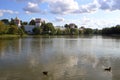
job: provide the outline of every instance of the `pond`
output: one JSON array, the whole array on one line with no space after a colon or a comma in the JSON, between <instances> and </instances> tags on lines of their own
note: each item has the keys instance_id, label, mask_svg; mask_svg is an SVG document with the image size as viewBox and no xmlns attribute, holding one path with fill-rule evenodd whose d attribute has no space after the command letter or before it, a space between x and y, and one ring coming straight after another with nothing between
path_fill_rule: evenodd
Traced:
<instances>
[{"instance_id":1,"label":"pond","mask_svg":"<svg viewBox=\"0 0 120 80\"><path fill-rule=\"evenodd\" d=\"M115 37L95 36L49 36L47 37L43 36L30 36L26 38L12 39L0 39L0 80L120 80L120 38ZM109 68L107 67L111 67L111 71L105 71L105 68ZM45 70L47 73L47 75L42 74Z\"/></svg>"}]
</instances>

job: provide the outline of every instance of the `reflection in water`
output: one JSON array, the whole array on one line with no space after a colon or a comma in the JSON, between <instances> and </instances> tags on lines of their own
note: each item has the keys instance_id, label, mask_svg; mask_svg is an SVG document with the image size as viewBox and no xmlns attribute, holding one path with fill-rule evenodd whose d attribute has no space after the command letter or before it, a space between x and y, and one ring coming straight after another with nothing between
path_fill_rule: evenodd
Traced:
<instances>
[{"instance_id":1,"label":"reflection in water","mask_svg":"<svg viewBox=\"0 0 120 80\"><path fill-rule=\"evenodd\" d=\"M119 52L120 44L120 40L113 39L109 38L110 39L105 39L100 36L94 36L89 38L85 37L79 37L71 38L67 36L67 38L61 37L52 37L47 38L37 37L34 38L32 37L20 39L4 40L0 40L0 80L118 80L120 79L119 74L120 76L120 55L119 57L120 50ZM104 67L105 69L107 67L112 67L112 71L110 72L104 71ZM44 71L48 71L48 76L45 76L41 73Z\"/></svg>"},{"instance_id":2,"label":"reflection in water","mask_svg":"<svg viewBox=\"0 0 120 80\"><path fill-rule=\"evenodd\" d=\"M115 58L114 60L114 58L110 61L112 61L112 70L113 78L112 76L113 79L111 80L119 80L120 78L120 58Z\"/></svg>"},{"instance_id":3,"label":"reflection in water","mask_svg":"<svg viewBox=\"0 0 120 80\"><path fill-rule=\"evenodd\" d=\"M3 56L10 55L6 53L19 54L21 50L21 39L17 40L15 39L13 40L0 40L0 54L1 58ZM14 49L14 53L13 51ZM11 48L11 46L12 46L12 47ZM8 53L8 51L9 51L9 52Z\"/></svg>"}]
</instances>

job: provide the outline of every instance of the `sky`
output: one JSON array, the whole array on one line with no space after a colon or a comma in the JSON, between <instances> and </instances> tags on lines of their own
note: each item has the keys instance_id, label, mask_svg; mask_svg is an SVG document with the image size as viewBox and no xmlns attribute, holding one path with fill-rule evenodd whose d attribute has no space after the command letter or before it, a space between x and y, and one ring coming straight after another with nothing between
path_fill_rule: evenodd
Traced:
<instances>
[{"instance_id":1,"label":"sky","mask_svg":"<svg viewBox=\"0 0 120 80\"><path fill-rule=\"evenodd\" d=\"M66 24L74 23L79 27L83 26L89 28L97 28L101 29L101 28L114 26L120 24L120 0L0 0L0 19L8 19L10 20L12 18L18 17L20 20L29 22L32 19L36 18L40 18L46 21L47 22L51 22L55 25L53 26L63 26Z\"/></svg>"}]
</instances>

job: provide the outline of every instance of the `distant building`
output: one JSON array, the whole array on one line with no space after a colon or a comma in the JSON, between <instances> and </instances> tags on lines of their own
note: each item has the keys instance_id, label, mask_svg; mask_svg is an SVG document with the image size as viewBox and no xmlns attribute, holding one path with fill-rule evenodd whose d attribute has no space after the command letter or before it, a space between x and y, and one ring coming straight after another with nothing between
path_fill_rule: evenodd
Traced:
<instances>
[{"instance_id":1,"label":"distant building","mask_svg":"<svg viewBox=\"0 0 120 80\"><path fill-rule=\"evenodd\" d=\"M41 27L41 19L40 18L36 18L35 21L35 26L39 27L40 25Z\"/></svg>"},{"instance_id":2,"label":"distant building","mask_svg":"<svg viewBox=\"0 0 120 80\"><path fill-rule=\"evenodd\" d=\"M70 23L69 26L69 28L77 28L77 27L74 23Z\"/></svg>"},{"instance_id":3,"label":"distant building","mask_svg":"<svg viewBox=\"0 0 120 80\"><path fill-rule=\"evenodd\" d=\"M78 29L80 30L84 30L85 28L86 27L82 26Z\"/></svg>"},{"instance_id":4,"label":"distant building","mask_svg":"<svg viewBox=\"0 0 120 80\"><path fill-rule=\"evenodd\" d=\"M21 22L19 18L16 17L14 20L14 22L19 28L21 26Z\"/></svg>"},{"instance_id":5,"label":"distant building","mask_svg":"<svg viewBox=\"0 0 120 80\"><path fill-rule=\"evenodd\" d=\"M25 30L27 33L28 34L34 34L33 31L33 30L35 27L39 27L43 24L42 23L46 22L40 18L36 18L35 20L34 18L35 24L35 25L30 24L32 25L24 25Z\"/></svg>"},{"instance_id":6,"label":"distant building","mask_svg":"<svg viewBox=\"0 0 120 80\"><path fill-rule=\"evenodd\" d=\"M40 18L36 18L35 21L35 25L36 27L40 27L42 24L42 23L46 22Z\"/></svg>"},{"instance_id":7,"label":"distant building","mask_svg":"<svg viewBox=\"0 0 120 80\"><path fill-rule=\"evenodd\" d=\"M85 27L83 26L82 25L79 29L80 32L81 30L81 34L84 34Z\"/></svg>"},{"instance_id":8,"label":"distant building","mask_svg":"<svg viewBox=\"0 0 120 80\"><path fill-rule=\"evenodd\" d=\"M36 27L33 25L24 25L25 31L29 34L33 34L33 29Z\"/></svg>"}]
</instances>

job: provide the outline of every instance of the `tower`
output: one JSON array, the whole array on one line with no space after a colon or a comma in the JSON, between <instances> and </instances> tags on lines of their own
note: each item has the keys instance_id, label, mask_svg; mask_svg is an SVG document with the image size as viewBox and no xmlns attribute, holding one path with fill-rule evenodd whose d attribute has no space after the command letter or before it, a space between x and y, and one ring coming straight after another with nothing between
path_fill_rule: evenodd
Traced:
<instances>
[{"instance_id":1,"label":"tower","mask_svg":"<svg viewBox=\"0 0 120 80\"><path fill-rule=\"evenodd\" d=\"M42 22L43 21L39 18L36 18L35 21L35 25L36 27L40 27Z\"/></svg>"},{"instance_id":2,"label":"tower","mask_svg":"<svg viewBox=\"0 0 120 80\"><path fill-rule=\"evenodd\" d=\"M21 25L20 19L17 18L17 16L14 20L15 23L19 28Z\"/></svg>"}]
</instances>

